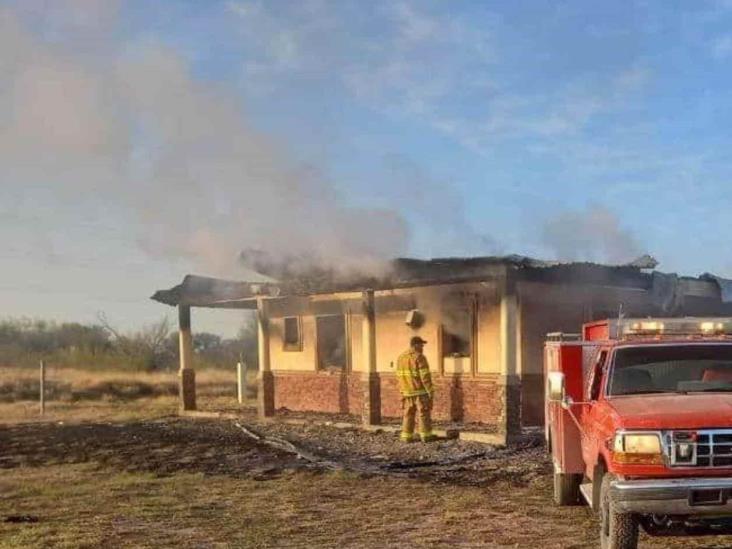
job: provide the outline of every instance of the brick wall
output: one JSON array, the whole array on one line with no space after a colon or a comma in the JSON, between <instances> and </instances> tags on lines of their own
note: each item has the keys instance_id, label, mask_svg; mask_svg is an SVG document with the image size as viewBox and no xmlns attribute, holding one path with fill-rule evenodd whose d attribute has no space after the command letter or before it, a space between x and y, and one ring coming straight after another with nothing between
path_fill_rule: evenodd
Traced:
<instances>
[{"instance_id":1,"label":"brick wall","mask_svg":"<svg viewBox=\"0 0 732 549\"><path fill-rule=\"evenodd\" d=\"M348 374L316 372L274 372L275 408L279 409L284 407L294 411L312 411L332 413L347 413L358 415L362 413L365 385L360 373ZM436 391L433 416L436 420L471 423L500 424L505 421L506 400L509 396L505 386L499 383L499 376L470 377L463 375L453 375L443 376L433 375ZM392 418L401 416L401 401L396 377L392 374L380 374L381 417ZM512 406L519 408L516 412L520 416L520 401L516 400Z\"/></svg>"},{"instance_id":2,"label":"brick wall","mask_svg":"<svg viewBox=\"0 0 732 549\"><path fill-rule=\"evenodd\" d=\"M396 376L392 374L380 374L381 392L381 411L382 417L402 417L401 399Z\"/></svg>"},{"instance_id":3,"label":"brick wall","mask_svg":"<svg viewBox=\"0 0 732 549\"><path fill-rule=\"evenodd\" d=\"M505 409L505 386L498 382L498 376L489 376L477 378L463 376L453 378L452 384L452 404L454 409L462 409L462 417L455 419L468 423L483 423L494 424L502 422Z\"/></svg>"},{"instance_id":4,"label":"brick wall","mask_svg":"<svg viewBox=\"0 0 732 549\"><path fill-rule=\"evenodd\" d=\"M504 386L498 383L498 376L489 376L473 377L457 375L439 376L433 374L433 381L435 385L436 395L434 404L433 417L438 420L493 424L497 423L502 420L505 407L506 390ZM401 398L398 391L397 381L395 375L381 374L381 410L384 417L401 417Z\"/></svg>"},{"instance_id":5,"label":"brick wall","mask_svg":"<svg viewBox=\"0 0 732 549\"><path fill-rule=\"evenodd\" d=\"M521 418L523 425L530 426L539 426L544 424L544 379L543 374L524 374L522 375Z\"/></svg>"},{"instance_id":6,"label":"brick wall","mask_svg":"<svg viewBox=\"0 0 732 549\"><path fill-rule=\"evenodd\" d=\"M361 414L363 403L363 384L359 374L350 374L319 372L278 372L274 371L274 400L276 409L285 408L295 411L314 411L319 412Z\"/></svg>"}]
</instances>

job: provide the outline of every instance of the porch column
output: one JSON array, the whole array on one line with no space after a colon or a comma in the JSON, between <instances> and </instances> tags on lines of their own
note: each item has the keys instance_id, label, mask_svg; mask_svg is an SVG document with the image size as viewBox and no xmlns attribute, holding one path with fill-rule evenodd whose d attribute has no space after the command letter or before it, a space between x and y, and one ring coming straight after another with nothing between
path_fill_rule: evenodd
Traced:
<instances>
[{"instance_id":1,"label":"porch column","mask_svg":"<svg viewBox=\"0 0 732 549\"><path fill-rule=\"evenodd\" d=\"M266 304L265 300L260 298L257 302L258 351L258 389L257 393L258 403L258 414L260 418L272 417L275 411L274 400L274 377L271 370L270 357L269 322L266 309Z\"/></svg>"},{"instance_id":2,"label":"porch column","mask_svg":"<svg viewBox=\"0 0 732 549\"><path fill-rule=\"evenodd\" d=\"M379 376L377 372L376 351L375 312L374 290L367 290L362 293L362 314L363 318L362 329L362 342L364 371L363 376L363 386L364 394L362 416L362 423L367 426L381 424L381 405Z\"/></svg>"},{"instance_id":3,"label":"porch column","mask_svg":"<svg viewBox=\"0 0 732 549\"><path fill-rule=\"evenodd\" d=\"M196 410L196 396L195 373L192 362L193 356L191 325L191 317L190 306L186 305L178 305L179 321L179 358L180 362L179 375L179 397L180 409L183 411Z\"/></svg>"},{"instance_id":4,"label":"porch column","mask_svg":"<svg viewBox=\"0 0 732 549\"><path fill-rule=\"evenodd\" d=\"M521 428L521 380L518 368L518 341L517 332L519 328L518 317L518 301L515 282L507 278L501 289L500 316L500 354L501 374L500 382L504 389L502 417L499 428L507 438L520 434Z\"/></svg>"}]
</instances>

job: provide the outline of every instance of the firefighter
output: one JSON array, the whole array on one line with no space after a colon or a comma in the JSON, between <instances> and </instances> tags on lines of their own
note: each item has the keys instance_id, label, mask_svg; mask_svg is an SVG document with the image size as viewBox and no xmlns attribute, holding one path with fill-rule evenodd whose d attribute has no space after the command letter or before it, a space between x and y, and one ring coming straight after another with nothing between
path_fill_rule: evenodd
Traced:
<instances>
[{"instance_id":1,"label":"firefighter","mask_svg":"<svg viewBox=\"0 0 732 549\"><path fill-rule=\"evenodd\" d=\"M413 336L410 341L410 348L399 356L397 363L397 374L400 392L402 397L403 419L400 440L410 442L417 440L414 434L415 422L415 414L419 415L419 438L424 442L428 442L436 438L432 432L431 414L434 392L427 360L423 353L423 347L427 342L418 336Z\"/></svg>"}]
</instances>

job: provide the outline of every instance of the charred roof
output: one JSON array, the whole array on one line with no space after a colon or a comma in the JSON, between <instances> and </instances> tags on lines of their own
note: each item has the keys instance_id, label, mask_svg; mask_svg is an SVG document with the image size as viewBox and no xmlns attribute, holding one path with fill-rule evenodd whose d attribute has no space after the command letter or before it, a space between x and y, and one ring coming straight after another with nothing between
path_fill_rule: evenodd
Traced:
<instances>
[{"instance_id":1,"label":"charred roof","mask_svg":"<svg viewBox=\"0 0 732 549\"><path fill-rule=\"evenodd\" d=\"M630 263L619 265L607 265L583 262L566 263L540 260L519 255L472 257L467 258L453 257L429 259L397 258L387 263L378 275L342 272L307 263L300 258L295 260L279 259L272 261L265 253L242 253L242 261L251 269L269 278L273 282L256 282L234 281L191 275L186 276L182 283L170 289L157 291L151 299L170 305L185 305L209 307L254 308L256 298L292 295L307 295L372 289L376 290L495 279L504 276L509 272L517 273L520 279L560 283L600 284L629 287L651 288L652 276L644 271L655 267L658 263L648 255Z\"/></svg>"}]
</instances>

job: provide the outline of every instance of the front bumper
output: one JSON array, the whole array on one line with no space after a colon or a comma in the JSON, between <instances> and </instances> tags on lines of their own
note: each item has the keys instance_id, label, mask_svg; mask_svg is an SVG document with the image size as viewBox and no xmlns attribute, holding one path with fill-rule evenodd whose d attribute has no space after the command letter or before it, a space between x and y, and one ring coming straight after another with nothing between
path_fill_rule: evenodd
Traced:
<instances>
[{"instance_id":1,"label":"front bumper","mask_svg":"<svg viewBox=\"0 0 732 549\"><path fill-rule=\"evenodd\" d=\"M713 478L654 479L640 480L615 480L610 487L610 497L615 507L619 512L630 513L699 516L732 516L732 478Z\"/></svg>"}]
</instances>

